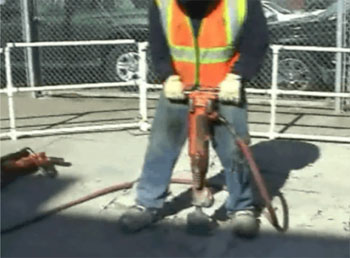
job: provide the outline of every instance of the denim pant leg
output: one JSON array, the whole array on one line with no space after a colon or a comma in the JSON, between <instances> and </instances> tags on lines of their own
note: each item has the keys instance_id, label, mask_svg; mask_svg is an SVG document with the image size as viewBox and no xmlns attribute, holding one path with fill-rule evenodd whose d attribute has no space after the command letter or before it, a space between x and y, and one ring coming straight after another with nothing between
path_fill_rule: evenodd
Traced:
<instances>
[{"instance_id":1,"label":"denim pant leg","mask_svg":"<svg viewBox=\"0 0 350 258\"><path fill-rule=\"evenodd\" d=\"M152 126L151 133L147 149L142 172L137 188L137 193L136 202L141 205L148 208L161 208L163 205L167 189L171 179L172 171L185 141L187 137L187 116L188 108L187 104L171 102L162 95L159 100L154 120Z\"/></svg>"},{"instance_id":2,"label":"denim pant leg","mask_svg":"<svg viewBox=\"0 0 350 258\"><path fill-rule=\"evenodd\" d=\"M227 128L222 124L218 124L214 126L213 133L213 146L216 151L224 169L226 183L229 194L229 196L225 204L227 211L232 211L245 209L253 206L253 196L250 181L250 172L249 167L241 152L235 142L234 138ZM237 135L249 141L249 135L247 121L247 113L246 104L242 107L220 104L219 107L219 113L235 128Z\"/></svg>"}]
</instances>

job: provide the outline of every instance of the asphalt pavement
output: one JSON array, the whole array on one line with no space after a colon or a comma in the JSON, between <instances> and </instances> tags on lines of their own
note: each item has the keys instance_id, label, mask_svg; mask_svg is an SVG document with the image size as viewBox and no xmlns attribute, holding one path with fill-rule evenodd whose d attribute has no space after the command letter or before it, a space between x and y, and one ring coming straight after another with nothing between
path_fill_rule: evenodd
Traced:
<instances>
[{"instance_id":1,"label":"asphalt pavement","mask_svg":"<svg viewBox=\"0 0 350 258\"><path fill-rule=\"evenodd\" d=\"M264 215L260 215L261 233L257 238L251 240L239 239L232 234L231 225L224 215L223 204L227 195L225 190L216 191L214 206L204 210L215 222L215 228L208 234L199 236L190 234L186 227L186 216L191 210L189 185L171 185L166 204L167 216L161 221L137 234L124 234L118 226L118 219L125 210L134 203L135 188L111 193L62 211L38 222L1 236L1 257L8 257L349 257L350 223L350 190L348 177L350 170L350 145L340 143L293 140L271 140L253 137L251 146L255 158L266 181L279 217L283 217L277 196L281 193L286 200L289 208L288 221L289 229L284 233L277 232L269 223ZM4 229L65 203L110 186L137 179L140 175L148 140L148 134L139 134L134 130L121 130L119 131L97 132L26 137L15 141L1 139L1 155L11 153L27 146L38 152L44 151L49 156L61 157L72 164L68 167L57 167L58 174L57 178L50 178L38 172L32 175L19 178L1 190L1 225ZM116 100L108 99L94 101L82 99L54 100L47 99L40 102L48 108L40 108L35 100L25 98L17 103L22 111L18 110L18 124L24 128L59 126L77 119L87 125L99 116L99 121L120 121L115 117L120 116L120 108L115 107ZM187 146L185 146L174 170L174 177L191 178L189 160L187 156ZM221 165L213 150L210 156L210 168L208 177L220 184L224 184ZM6 112L2 112L2 129L7 127ZM51 105L62 102L67 104L59 106L58 111L52 111ZM136 112L133 107L123 103L125 112ZM87 107L94 110L99 112L86 111Z\"/></svg>"}]
</instances>

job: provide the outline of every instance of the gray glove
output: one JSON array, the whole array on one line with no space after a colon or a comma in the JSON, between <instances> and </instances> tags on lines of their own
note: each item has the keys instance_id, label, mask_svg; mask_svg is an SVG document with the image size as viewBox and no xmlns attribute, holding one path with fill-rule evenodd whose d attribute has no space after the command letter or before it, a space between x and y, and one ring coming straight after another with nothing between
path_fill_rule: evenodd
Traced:
<instances>
[{"instance_id":1,"label":"gray glove","mask_svg":"<svg viewBox=\"0 0 350 258\"><path fill-rule=\"evenodd\" d=\"M180 76L176 75L172 75L168 77L164 84L164 93L166 97L167 98L173 100L181 100L185 99L185 95L183 91L184 86L180 79Z\"/></svg>"},{"instance_id":2,"label":"gray glove","mask_svg":"<svg viewBox=\"0 0 350 258\"><path fill-rule=\"evenodd\" d=\"M241 86L242 88L241 80L241 76L232 73L228 73L225 78L219 85L219 100L223 102L228 102L238 105L241 101Z\"/></svg>"}]
</instances>

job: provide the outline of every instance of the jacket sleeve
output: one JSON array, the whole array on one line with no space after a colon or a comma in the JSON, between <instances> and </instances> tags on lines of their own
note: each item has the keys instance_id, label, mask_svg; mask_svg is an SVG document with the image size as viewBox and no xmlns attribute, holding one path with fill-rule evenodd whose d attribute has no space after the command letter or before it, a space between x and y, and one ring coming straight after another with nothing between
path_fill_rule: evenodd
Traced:
<instances>
[{"instance_id":1,"label":"jacket sleeve","mask_svg":"<svg viewBox=\"0 0 350 258\"><path fill-rule=\"evenodd\" d=\"M269 42L268 35L268 29L266 19L264 15L260 1L256 0L247 0L247 15L241 31L238 37L237 43L235 47L240 54L239 60L234 64L232 71L233 73L241 75L244 80L249 80L257 74L263 62L266 53L268 49Z\"/></svg>"},{"instance_id":2,"label":"jacket sleeve","mask_svg":"<svg viewBox=\"0 0 350 258\"><path fill-rule=\"evenodd\" d=\"M155 71L162 82L166 80L168 76L173 75L174 73L171 60L170 52L165 35L161 22L160 12L154 0L150 3L149 14L149 39L150 53L153 66Z\"/></svg>"}]
</instances>

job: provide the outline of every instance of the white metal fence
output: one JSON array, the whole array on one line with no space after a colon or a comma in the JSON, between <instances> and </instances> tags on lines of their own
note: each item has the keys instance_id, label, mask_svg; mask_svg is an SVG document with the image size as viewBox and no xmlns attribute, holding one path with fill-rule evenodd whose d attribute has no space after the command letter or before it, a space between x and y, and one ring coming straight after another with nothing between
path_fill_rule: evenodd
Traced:
<instances>
[{"instance_id":1,"label":"white metal fence","mask_svg":"<svg viewBox=\"0 0 350 258\"><path fill-rule=\"evenodd\" d=\"M14 94L22 92L29 92L85 89L123 87L124 86L133 85L134 82L100 83L49 86L31 87L14 87L12 81L11 51L13 48L44 47L91 45L124 44L136 44L134 40L109 40L105 41L42 42L32 43L8 43L4 50L6 65L7 85L6 89L1 90L0 93L7 94L8 99L10 128L8 132L4 132L0 134L0 138L10 138L14 140L21 136L79 132L95 131L99 130L116 129L139 128L142 130L147 130L151 127L148 122L150 117L147 105L148 94L150 89L160 88L160 85L151 85L147 83L147 43L137 43L139 59L138 68L139 66L137 83L138 89L136 96L138 97L138 105L139 121L126 123L91 126L49 129L41 130L19 130L16 126L16 116L15 109ZM350 99L350 92L342 91L338 88L337 92L285 90L281 90L278 86L279 56L281 51L311 51L341 53L350 53L350 49L346 48L330 48L289 46L273 45L272 80L270 89L260 89L248 88L246 93L264 95L270 104L270 108L268 112L269 126L268 130L252 130L251 135L253 136L266 137L271 139L276 138L285 138L302 139L350 142L350 132L344 136L304 134L296 133L282 133L276 132L278 101L280 97L289 95L298 96L323 97L328 97L336 99Z\"/></svg>"},{"instance_id":2,"label":"white metal fence","mask_svg":"<svg viewBox=\"0 0 350 258\"><path fill-rule=\"evenodd\" d=\"M126 86L130 85L131 82L100 83L65 85L46 86L34 87L13 87L11 57L11 50L14 48L41 47L73 46L90 45L135 44L134 40L105 40L101 41L83 41L61 42L47 42L25 43L8 43L4 49L7 82L6 89L0 90L0 93L7 94L8 99L9 121L10 126L8 132L2 132L0 135L1 138L10 138L15 141L18 137L23 136L63 133L81 132L114 129L123 129L141 127L139 128L147 129L147 125L144 125L145 118L144 120L145 113L143 105L146 99L146 90L144 89L145 85L142 81L146 80L141 76L139 78L138 83L140 90L140 106L139 106L141 118L139 122L108 125L88 126L40 130L24 131L16 129L16 119L14 95L15 93L26 92L36 92L64 90L90 89L97 88L108 88ZM145 55L141 48L144 44L140 43L139 53L140 57ZM144 62L139 62L140 67L139 71L145 70L144 66Z\"/></svg>"},{"instance_id":3,"label":"white metal fence","mask_svg":"<svg viewBox=\"0 0 350 258\"><path fill-rule=\"evenodd\" d=\"M325 52L344 53L350 53L350 48L330 48L297 46L290 46L272 45L273 53L273 59L272 80L271 89L269 93L271 96L271 116L270 125L269 138L288 138L301 139L320 140L324 140L346 142L350 142L350 129L349 131L349 135L345 137L333 136L318 135L304 134L295 134L277 133L275 132L276 122L276 118L277 100L278 96L286 95L303 96L324 97L328 97L335 98L335 111L340 113L340 99L345 98L350 98L350 92L342 92L342 88L341 85L336 85L335 92L319 92L315 91L309 92L293 90L282 90L278 89L278 77L279 55L281 50L285 50L290 51L290 50L305 51Z\"/></svg>"}]
</instances>

